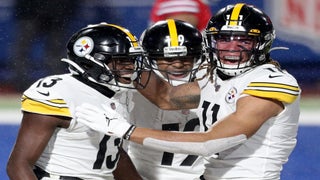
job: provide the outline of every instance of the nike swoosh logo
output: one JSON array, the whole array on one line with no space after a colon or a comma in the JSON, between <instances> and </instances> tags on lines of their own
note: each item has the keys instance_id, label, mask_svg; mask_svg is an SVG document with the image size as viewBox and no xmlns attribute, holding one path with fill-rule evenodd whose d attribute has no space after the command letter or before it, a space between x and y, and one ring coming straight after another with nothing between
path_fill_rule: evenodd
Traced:
<instances>
[{"instance_id":1,"label":"nike swoosh logo","mask_svg":"<svg viewBox=\"0 0 320 180\"><path fill-rule=\"evenodd\" d=\"M49 92L43 93L45 92L36 91L39 93L45 96L49 96L51 94Z\"/></svg>"},{"instance_id":2,"label":"nike swoosh logo","mask_svg":"<svg viewBox=\"0 0 320 180\"><path fill-rule=\"evenodd\" d=\"M284 76L282 75L271 75L270 73L269 78L274 78Z\"/></svg>"}]
</instances>

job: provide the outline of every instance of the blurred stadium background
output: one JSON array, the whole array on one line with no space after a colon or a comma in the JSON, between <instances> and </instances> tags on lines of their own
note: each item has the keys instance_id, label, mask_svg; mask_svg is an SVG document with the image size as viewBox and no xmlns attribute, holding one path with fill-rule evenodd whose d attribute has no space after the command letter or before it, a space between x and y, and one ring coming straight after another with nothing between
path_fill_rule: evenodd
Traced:
<instances>
[{"instance_id":1,"label":"blurred stadium background","mask_svg":"<svg viewBox=\"0 0 320 180\"><path fill-rule=\"evenodd\" d=\"M289 51L275 51L271 53L273 58L279 61L283 67L296 77L303 91L302 95L300 123L297 146L284 167L282 174L282 179L286 180L315 179L319 179L320 171L320 149L318 149L320 133L320 60L320 0L262 0L258 1L254 0L243 0L243 2L254 5L266 11L273 21L277 35L277 39L274 43L274 46L288 47ZM11 46L16 30L15 26L14 1L10 0L0 0L0 86L0 179L4 180L8 179L5 170L6 163L18 131L21 116L19 108L19 101L21 93L15 90L12 85L20 82L10 82L9 80L14 72L10 67L10 48L19 48ZM79 9L75 15L69 28L65 29L65 33L66 37L70 37L72 33L88 24L103 22L115 23L128 28L138 37L148 25L148 18L153 0L78 0ZM42 57L43 44L40 40L30 55L32 60L31 64L35 64L30 74L24 74L34 80L48 74L45 66L41 65L46 57ZM211 8L213 13L222 7L228 4L236 3L239 1L231 0L226 1L220 0L209 0ZM64 52L65 48L60 50Z\"/></svg>"}]
</instances>

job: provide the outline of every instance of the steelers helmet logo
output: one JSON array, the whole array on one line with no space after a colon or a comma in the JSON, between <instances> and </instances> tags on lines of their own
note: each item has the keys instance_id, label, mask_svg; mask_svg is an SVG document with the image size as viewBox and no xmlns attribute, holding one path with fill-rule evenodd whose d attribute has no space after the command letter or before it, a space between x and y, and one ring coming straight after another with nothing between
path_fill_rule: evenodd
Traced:
<instances>
[{"instance_id":1,"label":"steelers helmet logo","mask_svg":"<svg viewBox=\"0 0 320 180\"><path fill-rule=\"evenodd\" d=\"M93 40L89 37L86 36L79 38L75 43L73 47L73 50L76 55L80 57L84 57L86 55L91 53L93 49L94 45Z\"/></svg>"}]
</instances>

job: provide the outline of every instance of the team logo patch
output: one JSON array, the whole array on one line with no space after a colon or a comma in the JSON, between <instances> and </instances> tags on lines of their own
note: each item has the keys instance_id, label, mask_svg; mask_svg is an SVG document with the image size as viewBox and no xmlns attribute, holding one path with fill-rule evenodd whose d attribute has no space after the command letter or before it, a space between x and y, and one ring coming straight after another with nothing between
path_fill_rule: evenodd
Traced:
<instances>
[{"instance_id":1,"label":"team logo patch","mask_svg":"<svg viewBox=\"0 0 320 180\"><path fill-rule=\"evenodd\" d=\"M84 57L86 55L91 53L93 49L94 45L93 40L89 37L86 36L79 38L75 43L73 47L73 50L76 55L80 57Z\"/></svg>"},{"instance_id":2,"label":"team logo patch","mask_svg":"<svg viewBox=\"0 0 320 180\"><path fill-rule=\"evenodd\" d=\"M236 87L235 89L234 87L230 89L227 94L225 98L226 102L229 103L234 103L235 102L235 98L237 93Z\"/></svg>"}]
</instances>

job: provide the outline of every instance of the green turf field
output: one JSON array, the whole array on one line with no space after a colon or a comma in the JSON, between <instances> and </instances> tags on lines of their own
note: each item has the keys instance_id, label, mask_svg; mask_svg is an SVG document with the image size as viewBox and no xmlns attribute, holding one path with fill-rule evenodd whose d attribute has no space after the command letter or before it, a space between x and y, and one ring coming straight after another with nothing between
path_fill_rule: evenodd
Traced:
<instances>
[{"instance_id":1,"label":"green turf field","mask_svg":"<svg viewBox=\"0 0 320 180\"><path fill-rule=\"evenodd\" d=\"M301 100L300 105L301 109L316 110L320 110L320 96L310 96L306 97L302 97Z\"/></svg>"},{"instance_id":2,"label":"green turf field","mask_svg":"<svg viewBox=\"0 0 320 180\"><path fill-rule=\"evenodd\" d=\"M12 109L19 108L20 106L20 95L7 95L5 96L0 96L0 109L4 110L8 109Z\"/></svg>"}]
</instances>

